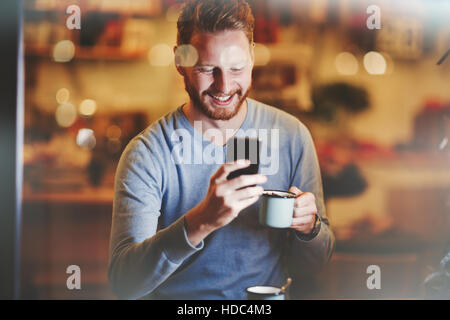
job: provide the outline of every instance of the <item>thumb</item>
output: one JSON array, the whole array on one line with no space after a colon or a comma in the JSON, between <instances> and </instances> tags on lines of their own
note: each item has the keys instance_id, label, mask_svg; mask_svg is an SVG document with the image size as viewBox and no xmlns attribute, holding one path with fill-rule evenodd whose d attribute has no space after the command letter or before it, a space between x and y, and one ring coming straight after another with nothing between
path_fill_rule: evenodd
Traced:
<instances>
[{"instance_id":1,"label":"thumb","mask_svg":"<svg viewBox=\"0 0 450 320\"><path fill-rule=\"evenodd\" d=\"M297 196L301 195L303 192L295 186L291 186L288 191L293 193Z\"/></svg>"}]
</instances>

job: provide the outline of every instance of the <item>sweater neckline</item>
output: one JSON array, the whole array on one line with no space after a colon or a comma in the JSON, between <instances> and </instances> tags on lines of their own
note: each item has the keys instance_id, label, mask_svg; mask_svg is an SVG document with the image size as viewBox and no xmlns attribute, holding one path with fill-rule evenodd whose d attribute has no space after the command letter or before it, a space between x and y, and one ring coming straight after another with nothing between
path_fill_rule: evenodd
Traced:
<instances>
[{"instance_id":1,"label":"sweater neckline","mask_svg":"<svg viewBox=\"0 0 450 320\"><path fill-rule=\"evenodd\" d=\"M184 127L187 128L190 133L197 141L208 145L213 144L215 148L223 148L225 149L229 142L236 136L236 132L227 142L227 143L222 146L220 146L206 139L201 132L195 132L195 128L193 126L186 117L181 108L186 104L183 104L177 108L177 118L182 122ZM253 108L254 108L252 100L246 97L247 106L247 110L246 115L243 122L240 127L237 131L242 130L246 131L249 126L250 119L253 117Z\"/></svg>"}]
</instances>

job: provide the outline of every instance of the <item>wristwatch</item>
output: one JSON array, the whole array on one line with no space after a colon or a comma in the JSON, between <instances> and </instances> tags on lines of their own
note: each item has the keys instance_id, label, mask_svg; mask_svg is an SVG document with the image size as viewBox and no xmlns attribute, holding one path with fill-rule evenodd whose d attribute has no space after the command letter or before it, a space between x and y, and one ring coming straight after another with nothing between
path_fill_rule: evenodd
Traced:
<instances>
[{"instance_id":1,"label":"wristwatch","mask_svg":"<svg viewBox=\"0 0 450 320\"><path fill-rule=\"evenodd\" d=\"M307 234L303 234L297 231L296 232L297 236L302 240L307 241L314 239L320 231L321 225L321 221L322 219L318 213L315 216L315 220L314 225L311 231Z\"/></svg>"}]
</instances>

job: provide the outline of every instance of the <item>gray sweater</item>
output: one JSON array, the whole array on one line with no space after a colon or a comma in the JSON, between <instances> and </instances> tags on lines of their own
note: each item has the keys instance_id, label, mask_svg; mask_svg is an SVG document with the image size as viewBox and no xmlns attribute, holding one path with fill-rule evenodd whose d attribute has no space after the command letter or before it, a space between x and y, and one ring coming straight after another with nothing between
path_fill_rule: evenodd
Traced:
<instances>
[{"instance_id":1,"label":"gray sweater","mask_svg":"<svg viewBox=\"0 0 450 320\"><path fill-rule=\"evenodd\" d=\"M151 125L132 140L122 154L116 174L110 249L109 280L112 288L119 298L133 299L140 298L165 299L244 299L246 295L245 288L255 285L270 285L279 286L284 282L289 270L309 272L328 262L334 249L334 237L327 223L318 161L311 136L307 128L296 118L284 112L251 99L247 99L248 107L246 118L236 136L257 136L262 141L259 172L267 175L268 181L262 186L266 189L288 190L290 186L296 186L303 191L312 192L316 197L317 208L322 221L319 233L312 239L307 239L291 229L274 229L260 225L258 221L258 210L260 201L243 210L234 221L211 234L197 246L193 246L188 240L184 224L184 214L198 204L206 196L210 178L226 160L227 145L222 147L208 141L188 122L180 107Z\"/></svg>"}]
</instances>

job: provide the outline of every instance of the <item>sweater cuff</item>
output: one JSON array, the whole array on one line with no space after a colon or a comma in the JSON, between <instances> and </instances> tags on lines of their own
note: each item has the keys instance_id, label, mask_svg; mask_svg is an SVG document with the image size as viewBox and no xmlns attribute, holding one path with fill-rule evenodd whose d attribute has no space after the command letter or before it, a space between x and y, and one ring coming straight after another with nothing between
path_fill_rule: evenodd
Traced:
<instances>
[{"instance_id":1,"label":"sweater cuff","mask_svg":"<svg viewBox=\"0 0 450 320\"><path fill-rule=\"evenodd\" d=\"M185 226L185 220L183 216L177 220L165 230L172 235L169 237L165 237L162 240L163 250L168 260L174 263L179 264L189 257L193 254L203 249L204 244L203 240L198 246L193 246L190 242L188 238Z\"/></svg>"},{"instance_id":2,"label":"sweater cuff","mask_svg":"<svg viewBox=\"0 0 450 320\"><path fill-rule=\"evenodd\" d=\"M318 243L325 242L326 242L328 235L327 229L329 228L327 226L322 220L319 225L319 231L314 235L313 236L301 234L300 232L294 230L295 238L300 245L311 246L313 246Z\"/></svg>"}]
</instances>

